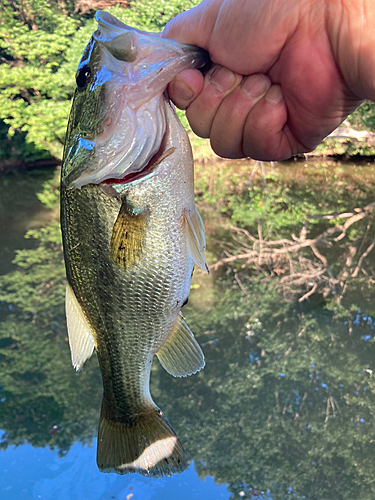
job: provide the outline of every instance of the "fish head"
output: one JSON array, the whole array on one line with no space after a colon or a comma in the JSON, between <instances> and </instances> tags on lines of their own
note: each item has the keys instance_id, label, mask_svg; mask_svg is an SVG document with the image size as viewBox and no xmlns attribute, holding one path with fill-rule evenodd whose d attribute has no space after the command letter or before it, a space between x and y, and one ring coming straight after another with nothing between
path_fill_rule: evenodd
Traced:
<instances>
[{"instance_id":1,"label":"fish head","mask_svg":"<svg viewBox=\"0 0 375 500\"><path fill-rule=\"evenodd\" d=\"M122 179L129 174L141 172L161 147L166 128L165 101L163 94L168 84L179 71L188 68L202 67L208 60L207 53L197 47L161 38L160 34L147 33L127 26L107 12L97 11L98 28L93 34L80 60L76 74L76 84L66 137L62 170L62 181L67 188L79 188L86 184L98 184L109 179Z\"/></svg>"}]
</instances>

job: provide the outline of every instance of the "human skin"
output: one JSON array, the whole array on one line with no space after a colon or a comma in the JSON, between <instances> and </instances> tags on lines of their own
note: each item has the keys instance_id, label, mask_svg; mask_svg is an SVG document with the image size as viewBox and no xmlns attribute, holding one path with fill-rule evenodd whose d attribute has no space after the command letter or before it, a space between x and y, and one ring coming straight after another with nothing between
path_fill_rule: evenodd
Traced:
<instances>
[{"instance_id":1,"label":"human skin","mask_svg":"<svg viewBox=\"0 0 375 500\"><path fill-rule=\"evenodd\" d=\"M375 0L205 0L196 7L179 15L166 26L162 36L184 43L197 45L207 50L214 65L204 76L197 70L182 71L169 85L168 92L173 102L181 109L186 109L187 117L194 132L201 137L210 138L212 148L218 155L229 158L249 157L267 161L287 159L296 154L311 151L352 112L365 99L375 100Z\"/></svg>"}]
</instances>

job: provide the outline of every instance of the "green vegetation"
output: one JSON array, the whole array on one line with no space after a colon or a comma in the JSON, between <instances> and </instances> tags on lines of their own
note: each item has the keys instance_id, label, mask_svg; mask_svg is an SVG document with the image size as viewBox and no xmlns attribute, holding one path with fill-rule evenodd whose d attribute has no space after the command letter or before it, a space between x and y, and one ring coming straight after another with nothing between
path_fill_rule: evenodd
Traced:
<instances>
[{"instance_id":1,"label":"green vegetation","mask_svg":"<svg viewBox=\"0 0 375 500\"><path fill-rule=\"evenodd\" d=\"M344 157L349 157L375 156L375 141L373 135L375 128L375 104L369 101L365 101L353 114L349 116L345 123L347 132L347 136L341 137L330 137L325 139L316 149L314 153L318 155L340 155ZM362 137L358 137L357 131L367 132ZM348 130L351 126L355 132Z\"/></svg>"},{"instance_id":2,"label":"green vegetation","mask_svg":"<svg viewBox=\"0 0 375 500\"><path fill-rule=\"evenodd\" d=\"M16 160L32 161L44 159L61 158L68 115L75 84L74 77L76 68L83 50L96 26L94 19L94 10L86 10L85 15L79 12L79 1L69 0L4 0L0 12L0 162ZM150 31L160 31L171 17L197 4L199 0L131 0L128 8L111 7L111 12L125 23ZM322 154L328 152L347 154L374 154L373 147L366 143L330 139L318 149ZM366 103L353 114L350 120L354 127L361 129L375 130L374 107L373 103ZM206 142L197 138L194 140L197 157L201 159L214 156ZM108 5L114 5L113 1L108 0Z\"/></svg>"},{"instance_id":3,"label":"green vegetation","mask_svg":"<svg viewBox=\"0 0 375 500\"><path fill-rule=\"evenodd\" d=\"M349 118L349 122L359 130L370 130L375 131L375 109L374 104L369 101L365 101Z\"/></svg>"},{"instance_id":4,"label":"green vegetation","mask_svg":"<svg viewBox=\"0 0 375 500\"><path fill-rule=\"evenodd\" d=\"M83 16L74 11L75 2L71 0L67 1L43 0L4 0L0 16L0 160L21 157L27 161L56 157L61 158L64 139L71 99L75 86L74 78L77 65L85 46L96 27L93 9ZM160 31L169 19L183 10L196 6L197 0L153 0L145 2L132 2L130 9L111 8L111 12L125 23L149 31Z\"/></svg>"}]
</instances>

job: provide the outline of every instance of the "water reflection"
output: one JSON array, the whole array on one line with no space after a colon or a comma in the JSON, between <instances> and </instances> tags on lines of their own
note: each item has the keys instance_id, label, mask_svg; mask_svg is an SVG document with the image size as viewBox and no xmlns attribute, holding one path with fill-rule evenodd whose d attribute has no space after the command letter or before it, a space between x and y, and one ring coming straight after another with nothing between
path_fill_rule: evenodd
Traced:
<instances>
[{"instance_id":1,"label":"water reflection","mask_svg":"<svg viewBox=\"0 0 375 500\"><path fill-rule=\"evenodd\" d=\"M206 278L196 271L189 303L183 312L206 353L206 369L191 378L173 380L155 360L151 381L156 403L162 407L183 443L199 477L212 476L218 484L226 483L233 499L251 499L259 497L325 499L370 498L374 495L373 476L375 384L373 252L371 246L375 239L374 215L370 212L347 227L343 238L317 242L317 254L308 246L283 254L285 259L233 259ZM17 254L16 267L0 278L0 428L5 430L0 442L3 449L25 443L37 447L50 446L65 456L76 442L91 443L96 434L101 395L100 374L94 357L78 375L71 367L63 310L64 280L60 236L57 221L52 219L46 226L30 233L35 245ZM311 217L306 238L315 239L330 229L335 238L338 224L344 225L347 218L313 218L315 214L357 213L373 201L374 169L367 167L280 167L268 171L266 191L261 178L249 189L246 184L252 167L242 162L232 167L225 163L197 170L197 191L200 209L208 229L208 259L210 263L239 254L245 245L255 249L261 237L265 242L298 239L307 219ZM302 265L324 266L321 276L327 276L306 299L307 281L297 286L283 279L300 271ZM256 241L244 240L230 225L246 230ZM95 466L94 448L85 448Z\"/></svg>"},{"instance_id":2,"label":"water reflection","mask_svg":"<svg viewBox=\"0 0 375 500\"><path fill-rule=\"evenodd\" d=\"M194 470L194 464L183 474L166 479L154 480L137 475L120 476L113 474L100 474L92 457L96 445L95 441L92 447L84 447L78 443L74 444L67 455L62 460L56 453L45 448L34 448L28 445L10 449L6 453L0 454L0 468L2 472L0 479L1 500L29 499L58 500L172 500L200 500L204 498L208 500L227 500L230 495L225 488L215 484L212 478L208 477L204 481L200 480Z\"/></svg>"},{"instance_id":3,"label":"water reflection","mask_svg":"<svg viewBox=\"0 0 375 500\"><path fill-rule=\"evenodd\" d=\"M43 191L43 185L54 176L53 171L33 171L28 174L6 173L0 174L0 232L1 236L0 243L0 275L8 272L11 266L11 262L14 257L14 250L20 248L30 247L30 241L25 241L24 236L26 230L32 227L39 227L47 223L49 215L49 211L44 208L38 199L37 194Z\"/></svg>"}]
</instances>

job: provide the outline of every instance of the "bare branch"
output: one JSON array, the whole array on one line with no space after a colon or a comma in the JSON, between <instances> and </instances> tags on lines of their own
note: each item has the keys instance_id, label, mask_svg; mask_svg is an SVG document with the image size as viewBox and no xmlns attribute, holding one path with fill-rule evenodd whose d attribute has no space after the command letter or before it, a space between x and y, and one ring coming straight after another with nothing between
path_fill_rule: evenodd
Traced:
<instances>
[{"instance_id":1,"label":"bare branch","mask_svg":"<svg viewBox=\"0 0 375 500\"><path fill-rule=\"evenodd\" d=\"M363 219L368 216L368 212L363 212L352 216L351 218L347 220L343 226L343 230L341 234L333 240L336 241L336 242L344 238L346 234L347 229L353 224L358 221Z\"/></svg>"},{"instance_id":2,"label":"bare branch","mask_svg":"<svg viewBox=\"0 0 375 500\"><path fill-rule=\"evenodd\" d=\"M353 278L357 277L361 268L363 261L368 255L371 252L375 245L375 238L366 250L362 255L359 260L357 265L353 273L352 274L352 278Z\"/></svg>"},{"instance_id":3,"label":"bare branch","mask_svg":"<svg viewBox=\"0 0 375 500\"><path fill-rule=\"evenodd\" d=\"M318 287L318 285L319 284L315 283L311 290L306 293L306 294L299 298L298 302L302 302L308 298L310 296L314 294Z\"/></svg>"},{"instance_id":4,"label":"bare branch","mask_svg":"<svg viewBox=\"0 0 375 500\"><path fill-rule=\"evenodd\" d=\"M263 221L258 219L257 236L251 234L248 230L234 226L230 226L232 234L232 242L222 242L223 257L209 267L216 270L221 266L240 261L242 266L235 271L235 278L241 290L246 291L241 279L246 277L241 271L248 266L252 266L254 272L259 272L265 275L261 280L267 280L276 275L278 276L278 284L282 289L285 297L293 297L296 293L300 295L299 302L305 301L313 294L318 291L324 295L335 292L337 301L340 301L347 288L347 279L357 278L360 272L367 273L362 267L364 260L375 246L375 239L362 255L354 271L350 271L355 256L360 253L358 249L358 243L350 243L348 252L344 258L344 267L336 278L333 273L327 256L323 250L332 246L344 238L349 227L369 216L375 208L375 202L361 209L332 214L320 214L309 217L305 223L298 236L292 235L291 239L281 238L270 242L271 229L269 229L265 238ZM329 227L313 238L307 238L309 222L314 219L328 220L341 219L346 219L345 224L338 224ZM368 241L366 237L370 228L369 224L361 243L360 248ZM310 248L315 258L307 253L300 252L305 248ZM370 269L368 280L375 278L375 270Z\"/></svg>"},{"instance_id":5,"label":"bare branch","mask_svg":"<svg viewBox=\"0 0 375 500\"><path fill-rule=\"evenodd\" d=\"M248 294L247 290L245 288L240 280L238 276L238 273L235 273L234 276L235 279L242 291L246 294Z\"/></svg>"}]
</instances>

